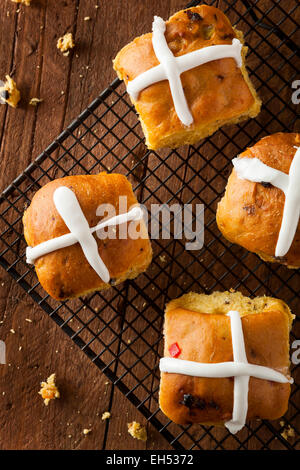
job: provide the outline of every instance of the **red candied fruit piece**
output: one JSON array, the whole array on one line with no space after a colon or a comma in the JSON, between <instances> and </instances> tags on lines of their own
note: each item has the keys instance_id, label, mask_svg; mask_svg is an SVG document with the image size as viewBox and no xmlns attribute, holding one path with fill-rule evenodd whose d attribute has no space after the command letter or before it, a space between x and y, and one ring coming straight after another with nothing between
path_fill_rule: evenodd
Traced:
<instances>
[{"instance_id":1,"label":"red candied fruit piece","mask_svg":"<svg viewBox=\"0 0 300 470\"><path fill-rule=\"evenodd\" d=\"M176 342L171 345L170 344L169 350L169 354L170 352L171 357L175 358L179 356L181 354L181 350L180 347L179 347L177 342Z\"/></svg>"}]
</instances>

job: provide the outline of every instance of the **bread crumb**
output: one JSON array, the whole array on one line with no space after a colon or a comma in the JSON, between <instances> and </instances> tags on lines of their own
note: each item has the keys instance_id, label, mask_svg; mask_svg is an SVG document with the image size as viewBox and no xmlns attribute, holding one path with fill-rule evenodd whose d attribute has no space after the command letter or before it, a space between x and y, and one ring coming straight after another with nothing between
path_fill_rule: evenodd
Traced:
<instances>
[{"instance_id":1,"label":"bread crumb","mask_svg":"<svg viewBox=\"0 0 300 470\"><path fill-rule=\"evenodd\" d=\"M13 334L15 334L15 330L14 329L10 329L10 332Z\"/></svg>"},{"instance_id":2,"label":"bread crumb","mask_svg":"<svg viewBox=\"0 0 300 470\"><path fill-rule=\"evenodd\" d=\"M57 44L57 48L62 52L66 54L67 53L69 53L69 50L73 48L74 48L75 44L74 42L72 33L66 33L66 34L58 39Z\"/></svg>"},{"instance_id":3,"label":"bread crumb","mask_svg":"<svg viewBox=\"0 0 300 470\"><path fill-rule=\"evenodd\" d=\"M289 437L295 437L295 431L289 424L283 431L282 433L281 431L281 436L286 440L288 440Z\"/></svg>"},{"instance_id":4,"label":"bread crumb","mask_svg":"<svg viewBox=\"0 0 300 470\"><path fill-rule=\"evenodd\" d=\"M92 18L88 16L84 18L84 21L90 21L91 19Z\"/></svg>"},{"instance_id":5,"label":"bread crumb","mask_svg":"<svg viewBox=\"0 0 300 470\"><path fill-rule=\"evenodd\" d=\"M132 422L127 424L128 428L128 433L133 437L140 440L145 441L147 440L147 433L146 428L139 423L134 421Z\"/></svg>"},{"instance_id":6,"label":"bread crumb","mask_svg":"<svg viewBox=\"0 0 300 470\"><path fill-rule=\"evenodd\" d=\"M166 261L166 259L165 255L160 255L162 256L159 256L160 261L163 263L167 262Z\"/></svg>"},{"instance_id":7,"label":"bread crumb","mask_svg":"<svg viewBox=\"0 0 300 470\"><path fill-rule=\"evenodd\" d=\"M0 103L5 103L11 106L12 107L16 108L21 97L20 92L17 88L17 86L14 80L8 75L6 75L6 81L2 87L0 87Z\"/></svg>"},{"instance_id":8,"label":"bread crumb","mask_svg":"<svg viewBox=\"0 0 300 470\"><path fill-rule=\"evenodd\" d=\"M48 406L50 400L57 398L60 398L60 394L57 387L55 383L56 374L54 373L48 377L46 382L41 382L41 389L38 393L42 396L45 405Z\"/></svg>"},{"instance_id":9,"label":"bread crumb","mask_svg":"<svg viewBox=\"0 0 300 470\"><path fill-rule=\"evenodd\" d=\"M36 106L43 101L43 99L35 98L31 98L29 102L29 105L34 106Z\"/></svg>"},{"instance_id":10,"label":"bread crumb","mask_svg":"<svg viewBox=\"0 0 300 470\"><path fill-rule=\"evenodd\" d=\"M26 5L26 6L30 6L31 2L31 0L12 0L12 2L16 3L20 3Z\"/></svg>"},{"instance_id":11,"label":"bread crumb","mask_svg":"<svg viewBox=\"0 0 300 470\"><path fill-rule=\"evenodd\" d=\"M102 420L105 420L110 418L111 417L111 413L107 411L103 413L102 416Z\"/></svg>"},{"instance_id":12,"label":"bread crumb","mask_svg":"<svg viewBox=\"0 0 300 470\"><path fill-rule=\"evenodd\" d=\"M83 433L84 435L88 435L92 430L93 429L89 429L85 428L84 430L83 428Z\"/></svg>"}]
</instances>

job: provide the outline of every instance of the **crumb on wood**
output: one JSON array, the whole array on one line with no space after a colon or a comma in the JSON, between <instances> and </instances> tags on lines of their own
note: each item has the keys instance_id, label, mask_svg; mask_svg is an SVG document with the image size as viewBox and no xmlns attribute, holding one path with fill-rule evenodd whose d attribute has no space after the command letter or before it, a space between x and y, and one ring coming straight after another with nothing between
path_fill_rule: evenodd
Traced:
<instances>
[{"instance_id":1,"label":"crumb on wood","mask_svg":"<svg viewBox=\"0 0 300 470\"><path fill-rule=\"evenodd\" d=\"M140 440L145 441L147 440L147 433L146 428L139 423L135 421L128 423L128 433L133 437Z\"/></svg>"},{"instance_id":2,"label":"crumb on wood","mask_svg":"<svg viewBox=\"0 0 300 470\"><path fill-rule=\"evenodd\" d=\"M164 255L160 255L159 258L162 263L165 263L166 261L166 256Z\"/></svg>"},{"instance_id":3,"label":"crumb on wood","mask_svg":"<svg viewBox=\"0 0 300 470\"><path fill-rule=\"evenodd\" d=\"M286 440L288 440L289 437L295 437L295 431L289 424L286 428L285 427L281 433L281 436Z\"/></svg>"},{"instance_id":4,"label":"crumb on wood","mask_svg":"<svg viewBox=\"0 0 300 470\"><path fill-rule=\"evenodd\" d=\"M84 430L83 428L83 433L85 436L89 434L92 430L92 429L85 428Z\"/></svg>"},{"instance_id":5,"label":"crumb on wood","mask_svg":"<svg viewBox=\"0 0 300 470\"><path fill-rule=\"evenodd\" d=\"M39 99L39 98L34 97L30 99L29 104L29 105L34 106L36 106L43 101L43 99Z\"/></svg>"},{"instance_id":6,"label":"crumb on wood","mask_svg":"<svg viewBox=\"0 0 300 470\"><path fill-rule=\"evenodd\" d=\"M111 417L111 413L107 411L103 413L102 416L102 420L105 420L110 418Z\"/></svg>"},{"instance_id":7,"label":"crumb on wood","mask_svg":"<svg viewBox=\"0 0 300 470\"><path fill-rule=\"evenodd\" d=\"M66 33L66 34L58 39L57 44L57 48L66 55L67 54L69 54L70 49L74 48L75 44L74 42L72 33Z\"/></svg>"},{"instance_id":8,"label":"crumb on wood","mask_svg":"<svg viewBox=\"0 0 300 470\"><path fill-rule=\"evenodd\" d=\"M31 0L12 0L12 2L16 3L20 3L26 5L26 6L30 6L31 2Z\"/></svg>"},{"instance_id":9,"label":"crumb on wood","mask_svg":"<svg viewBox=\"0 0 300 470\"><path fill-rule=\"evenodd\" d=\"M56 374L54 373L48 377L46 382L41 382L41 389L38 393L42 396L45 405L48 406L49 402L53 399L60 398L60 394L58 389L55 383Z\"/></svg>"},{"instance_id":10,"label":"crumb on wood","mask_svg":"<svg viewBox=\"0 0 300 470\"><path fill-rule=\"evenodd\" d=\"M20 100L21 95L14 80L8 75L5 76L6 80L3 85L0 89L0 103L5 103L14 108L16 108Z\"/></svg>"}]
</instances>

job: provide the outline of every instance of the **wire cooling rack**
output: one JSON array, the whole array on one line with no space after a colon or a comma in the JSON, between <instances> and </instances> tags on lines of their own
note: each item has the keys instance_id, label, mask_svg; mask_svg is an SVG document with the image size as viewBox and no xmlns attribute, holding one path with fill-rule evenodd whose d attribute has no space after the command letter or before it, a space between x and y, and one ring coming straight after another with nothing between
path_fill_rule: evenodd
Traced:
<instances>
[{"instance_id":1,"label":"wire cooling rack","mask_svg":"<svg viewBox=\"0 0 300 470\"><path fill-rule=\"evenodd\" d=\"M299 310L300 273L275 264L264 263L255 255L227 242L218 231L215 220L216 206L222 195L231 169L231 158L264 136L279 131L291 132L297 129L297 107L291 102L292 84L298 72L297 24L296 17L298 2L264 1L264 12L260 7L260 1L207 1L214 6L218 3L238 29L243 30L249 48L248 65L251 77L263 101L263 110L256 119L220 130L214 135L195 146L157 153L146 149L138 120L122 83L116 79L2 194L0 200L1 245L0 264L89 357L157 429L175 449L299 449L299 402L300 392L295 365L293 372L295 380L286 417L277 421L253 421L234 437L227 430L206 426L178 426L168 420L158 408L159 375L158 362L163 346L162 336L163 312L166 302L191 290L208 293L232 288L252 296L265 294L279 297L286 301L295 313ZM39 285L33 269L25 263L25 243L22 232L22 216L35 191L50 180L67 175L96 173L100 171L124 173L131 181L139 201L146 205L165 203L203 203L205 207L205 247L199 251L185 251L185 239L153 240L154 259L148 271L133 281L129 281L104 293L99 292L83 298L61 303L50 298ZM298 317L294 324L291 341L300 336ZM286 440L282 434L289 425L296 434ZM285 7L292 4L290 11Z\"/></svg>"}]
</instances>

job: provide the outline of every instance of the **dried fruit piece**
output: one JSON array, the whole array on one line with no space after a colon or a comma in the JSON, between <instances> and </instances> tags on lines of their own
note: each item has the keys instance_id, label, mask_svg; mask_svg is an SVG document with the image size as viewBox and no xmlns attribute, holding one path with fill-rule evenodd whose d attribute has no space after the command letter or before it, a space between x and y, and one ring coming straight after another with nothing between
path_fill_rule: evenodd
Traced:
<instances>
[{"instance_id":1,"label":"dried fruit piece","mask_svg":"<svg viewBox=\"0 0 300 470\"><path fill-rule=\"evenodd\" d=\"M175 358L179 356L181 354L181 350L177 343L178 342L173 343L169 348L169 352L171 356L171 357Z\"/></svg>"}]
</instances>

